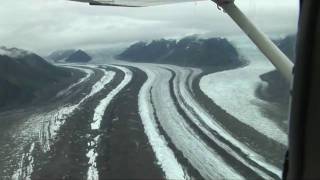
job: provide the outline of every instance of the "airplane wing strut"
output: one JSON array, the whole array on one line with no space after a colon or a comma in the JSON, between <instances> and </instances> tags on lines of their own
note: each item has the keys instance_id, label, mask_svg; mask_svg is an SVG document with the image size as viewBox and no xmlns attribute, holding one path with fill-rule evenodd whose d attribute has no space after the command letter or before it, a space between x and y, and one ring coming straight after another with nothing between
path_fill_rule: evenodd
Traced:
<instances>
[{"instance_id":1,"label":"airplane wing strut","mask_svg":"<svg viewBox=\"0 0 320 180\"><path fill-rule=\"evenodd\" d=\"M293 79L292 71L293 69L293 64L285 54L271 41L269 37L255 26L245 15L234 3L230 1L230 3L222 3L218 4L238 25L247 35L255 44L260 50L270 61L276 68L285 78L289 83L291 83Z\"/></svg>"}]
</instances>

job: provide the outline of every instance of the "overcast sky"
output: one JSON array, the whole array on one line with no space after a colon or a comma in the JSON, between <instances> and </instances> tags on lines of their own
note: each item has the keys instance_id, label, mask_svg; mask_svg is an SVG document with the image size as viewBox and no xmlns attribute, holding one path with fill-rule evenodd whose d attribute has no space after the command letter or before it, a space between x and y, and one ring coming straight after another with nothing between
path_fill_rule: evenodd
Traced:
<instances>
[{"instance_id":1,"label":"overcast sky","mask_svg":"<svg viewBox=\"0 0 320 180\"><path fill-rule=\"evenodd\" d=\"M226 37L230 35L237 35L242 33L227 15L221 11L210 1L183 3L160 6L140 8L98 7L86 4L64 0L4 0L0 2L0 45L23 48L29 50L45 55L50 52L58 49L79 48L94 48L109 47L120 44L130 43L141 40L149 40L163 38L179 38L187 35L196 34L208 34L213 37L218 36ZM269 34L278 35L284 35L296 32L298 8L298 0L236 0L236 4L264 31Z\"/></svg>"}]
</instances>

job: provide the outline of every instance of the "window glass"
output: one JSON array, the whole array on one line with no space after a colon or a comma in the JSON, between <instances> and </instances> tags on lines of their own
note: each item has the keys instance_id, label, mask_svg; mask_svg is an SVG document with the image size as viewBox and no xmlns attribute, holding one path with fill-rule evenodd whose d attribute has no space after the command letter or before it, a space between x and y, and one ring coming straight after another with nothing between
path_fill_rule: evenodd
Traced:
<instances>
[{"instance_id":1,"label":"window glass","mask_svg":"<svg viewBox=\"0 0 320 180\"><path fill-rule=\"evenodd\" d=\"M117 7L113 5L134 5L138 2L151 3L147 1L101 1L114 6L91 6L87 3L64 0L1 1L0 13L0 179L137 179L281 179L284 160L288 145L288 134L289 94L290 84L228 15L228 11L210 1L163 1L164 5L145 7ZM280 50L294 63L299 2L294 0L256 0L244 1L236 0L235 4L261 32L265 33ZM94 1L96 5L102 2Z\"/></svg>"}]
</instances>

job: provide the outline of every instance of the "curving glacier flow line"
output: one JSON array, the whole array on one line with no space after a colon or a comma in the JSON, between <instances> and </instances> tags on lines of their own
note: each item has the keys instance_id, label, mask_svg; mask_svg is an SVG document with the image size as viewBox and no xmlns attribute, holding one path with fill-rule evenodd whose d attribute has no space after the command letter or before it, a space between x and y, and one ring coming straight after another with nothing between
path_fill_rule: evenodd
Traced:
<instances>
[{"instance_id":1,"label":"curving glacier flow line","mask_svg":"<svg viewBox=\"0 0 320 180\"><path fill-rule=\"evenodd\" d=\"M97 107L95 108L93 117L93 121L91 124L91 128L92 130L96 130L100 128L100 125L103 118L104 113L110 103L118 93L130 83L132 79L132 72L127 68L119 66L108 65L109 67L113 67L118 69L122 71L125 75L124 78L119 85L108 94L105 98L101 100ZM87 180L98 180L99 178L99 173L97 167L96 161L98 154L96 149L100 136L101 135L97 135L89 144L89 150L87 154L86 155L89 159L89 163L88 161L89 167L87 173ZM114 73L113 76L115 75Z\"/></svg>"},{"instance_id":2,"label":"curving glacier flow line","mask_svg":"<svg viewBox=\"0 0 320 180\"><path fill-rule=\"evenodd\" d=\"M267 179L272 178L264 172L266 170L271 172L281 178L281 170L274 166L266 162L263 157L252 150L247 146L237 140L214 120L214 116L213 119L201 106L193 97L187 89L186 84L190 85L187 78L190 71L186 69L175 66L163 66L161 67L169 68L176 73L175 86L174 90L180 105L187 114L197 125L203 132L221 147L227 150L229 154L236 158L239 161L257 173L262 177ZM237 152L232 149L226 144L215 137L206 127L208 127L219 135L224 139L229 142L236 147L243 154L249 155L247 157L259 166L263 167L264 171L248 163L245 158L241 157Z\"/></svg>"},{"instance_id":3,"label":"curving glacier flow line","mask_svg":"<svg viewBox=\"0 0 320 180\"><path fill-rule=\"evenodd\" d=\"M75 83L71 85L67 88L57 93L56 97L61 97L63 95L67 95L71 93L71 89L72 89L77 86L83 83L84 82L89 80L89 79L92 75L94 73L93 70L84 68L80 68L75 66L64 66L62 67L73 69L75 69L85 72L86 75L80 79Z\"/></svg>"},{"instance_id":4,"label":"curving glacier flow line","mask_svg":"<svg viewBox=\"0 0 320 180\"><path fill-rule=\"evenodd\" d=\"M157 78L153 71L147 69L142 70L146 73L148 78L140 90L138 97L139 113L141 117L145 132L148 138L157 159L161 167L164 172L167 179L189 179L188 175L184 173L183 169L175 157L173 151L169 148L165 139L160 133L158 129L154 115L153 107L152 109L150 106L151 101L150 96L150 91L152 87L156 82Z\"/></svg>"},{"instance_id":5,"label":"curving glacier flow line","mask_svg":"<svg viewBox=\"0 0 320 180\"><path fill-rule=\"evenodd\" d=\"M187 77L187 85L188 85L187 87L190 91L193 95L194 94L193 87L193 83L194 79L200 75L203 71L202 69L194 68L190 68L191 74L190 74L188 79Z\"/></svg>"},{"instance_id":6,"label":"curving glacier flow line","mask_svg":"<svg viewBox=\"0 0 320 180\"><path fill-rule=\"evenodd\" d=\"M222 179L226 178L239 179L244 179L244 177L237 172L234 168L225 163L223 159L219 156L215 150L209 147L185 120L178 110L170 92L170 81L173 75L168 71L154 65L138 65L136 66L149 74L153 73L156 78L151 89L152 93L152 98L158 119L161 126L165 131L175 146L198 172L199 172L202 177L206 179ZM151 102L146 102L150 110L152 106Z\"/></svg>"},{"instance_id":7,"label":"curving glacier flow line","mask_svg":"<svg viewBox=\"0 0 320 180\"><path fill-rule=\"evenodd\" d=\"M68 117L78 108L79 108L82 103L87 100L94 95L101 91L104 87L107 84L112 80L114 72L107 71L103 69L101 69L104 73L103 77L92 86L90 93L80 100L77 104L64 106L60 108L57 110L52 111L48 113L44 116L36 117L41 119L43 123L43 128L40 129L44 130L39 133L42 146L44 151L48 151L50 148L50 139L54 138L60 128L64 123L66 118Z\"/></svg>"}]
</instances>

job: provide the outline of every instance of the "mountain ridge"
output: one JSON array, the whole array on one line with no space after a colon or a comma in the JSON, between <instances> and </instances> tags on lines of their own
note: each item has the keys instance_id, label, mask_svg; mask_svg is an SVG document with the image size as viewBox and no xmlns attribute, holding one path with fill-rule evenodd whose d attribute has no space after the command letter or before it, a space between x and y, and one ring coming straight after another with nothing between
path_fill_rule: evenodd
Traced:
<instances>
[{"instance_id":1,"label":"mountain ridge","mask_svg":"<svg viewBox=\"0 0 320 180\"><path fill-rule=\"evenodd\" d=\"M64 69L55 66L46 61L41 57L34 53L19 49L13 48L0 47L0 108L8 105L21 104L26 103L30 101L37 96L37 92L52 83L57 83L62 79L70 76L70 72Z\"/></svg>"},{"instance_id":2,"label":"mountain ridge","mask_svg":"<svg viewBox=\"0 0 320 180\"><path fill-rule=\"evenodd\" d=\"M161 63L172 64L184 66L198 67L205 66L215 66L236 65L240 65L241 63L238 52L227 39L223 38L213 38L203 39L196 36L189 36L178 40L166 39L154 40L149 43L145 42L138 42L133 44L115 57L120 60L124 60L132 62L140 62Z\"/></svg>"},{"instance_id":3,"label":"mountain ridge","mask_svg":"<svg viewBox=\"0 0 320 180\"><path fill-rule=\"evenodd\" d=\"M77 50L77 51L71 54L65 61L68 62L72 62L70 63L77 62L86 63L92 60L92 56L91 58L87 53L82 50Z\"/></svg>"},{"instance_id":4,"label":"mountain ridge","mask_svg":"<svg viewBox=\"0 0 320 180\"><path fill-rule=\"evenodd\" d=\"M89 54L84 51L80 49L77 50L73 49L69 49L65 50L58 50L53 52L47 56L47 59L51 60L56 63L63 62L70 62L74 63L78 62L82 63L86 63L92 60L92 58Z\"/></svg>"}]
</instances>

